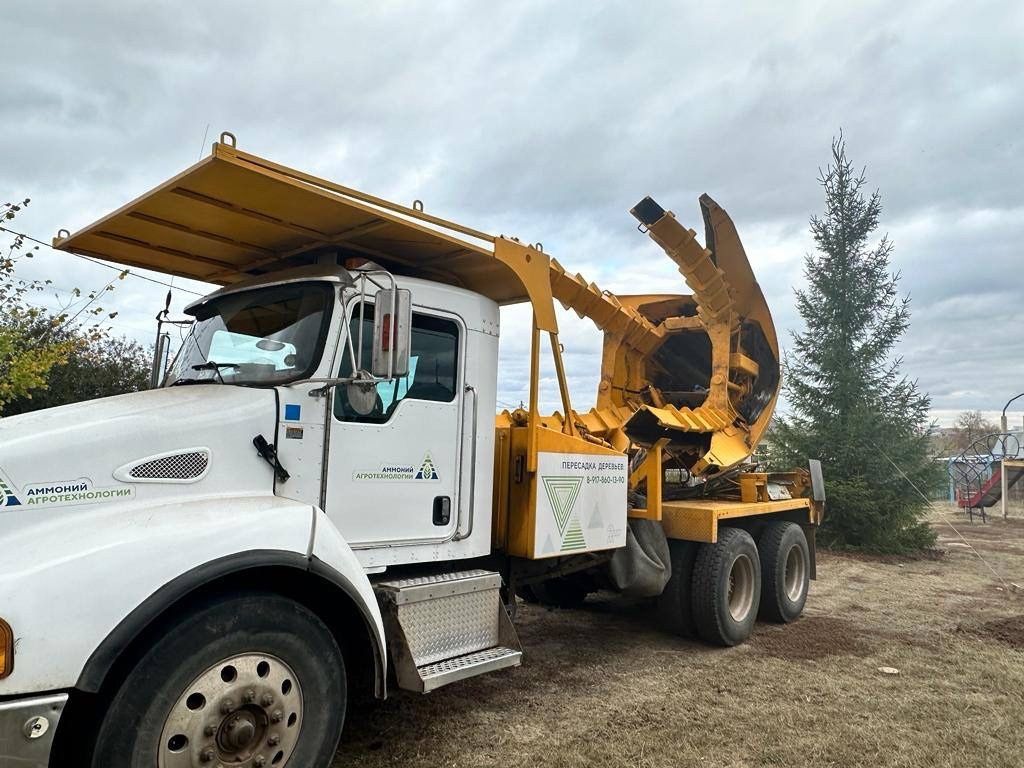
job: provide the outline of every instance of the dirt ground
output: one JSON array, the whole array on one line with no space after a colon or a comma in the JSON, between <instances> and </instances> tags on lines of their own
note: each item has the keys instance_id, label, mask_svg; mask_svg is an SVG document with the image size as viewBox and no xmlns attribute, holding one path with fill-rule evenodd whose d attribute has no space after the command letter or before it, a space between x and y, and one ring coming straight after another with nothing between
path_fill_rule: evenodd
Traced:
<instances>
[{"instance_id":1,"label":"dirt ground","mask_svg":"<svg viewBox=\"0 0 1024 768\"><path fill-rule=\"evenodd\" d=\"M649 606L610 595L592 596L582 610L570 611L522 604L517 625L525 653L524 666L455 684L426 696L397 692L384 703L354 703L334 768L393 766L765 766L1024 766L1024 510L1015 509L1016 519L971 523L950 508L934 515L941 555L917 560L871 559L823 552L804 618L789 626L759 624L747 645L732 649L711 648L660 633ZM948 527L950 522L964 535L995 573ZM879 672L882 666L899 669L897 676Z\"/></svg>"}]
</instances>

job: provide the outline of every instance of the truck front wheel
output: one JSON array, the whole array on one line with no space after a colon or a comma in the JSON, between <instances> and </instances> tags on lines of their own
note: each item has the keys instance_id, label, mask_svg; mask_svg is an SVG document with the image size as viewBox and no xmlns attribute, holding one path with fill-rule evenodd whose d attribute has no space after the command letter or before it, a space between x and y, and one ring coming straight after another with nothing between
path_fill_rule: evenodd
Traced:
<instances>
[{"instance_id":1,"label":"truck front wheel","mask_svg":"<svg viewBox=\"0 0 1024 768\"><path fill-rule=\"evenodd\" d=\"M221 765L249 768L326 768L334 757L344 720L347 690L343 656L329 629L306 607L273 594L245 594L212 600L183 617L143 654L114 696L97 734L92 768L197 768Z\"/></svg>"}]
</instances>

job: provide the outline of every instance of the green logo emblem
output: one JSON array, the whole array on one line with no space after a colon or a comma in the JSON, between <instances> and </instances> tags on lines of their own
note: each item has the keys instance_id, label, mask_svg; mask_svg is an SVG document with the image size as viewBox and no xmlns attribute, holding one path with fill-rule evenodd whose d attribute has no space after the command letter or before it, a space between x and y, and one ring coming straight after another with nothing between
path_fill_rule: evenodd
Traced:
<instances>
[{"instance_id":1,"label":"green logo emblem","mask_svg":"<svg viewBox=\"0 0 1024 768\"><path fill-rule=\"evenodd\" d=\"M544 487L551 506L561 539L561 551L585 549L585 542L583 532L578 518L572 517L573 509L576 503L583 480L581 477L565 476L552 476L543 478Z\"/></svg>"}]
</instances>

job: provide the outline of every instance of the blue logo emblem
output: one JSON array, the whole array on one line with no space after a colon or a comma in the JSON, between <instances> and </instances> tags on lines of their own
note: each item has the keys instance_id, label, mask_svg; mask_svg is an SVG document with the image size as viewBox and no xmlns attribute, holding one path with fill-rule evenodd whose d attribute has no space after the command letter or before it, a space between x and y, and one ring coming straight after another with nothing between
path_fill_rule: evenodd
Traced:
<instances>
[{"instance_id":1,"label":"blue logo emblem","mask_svg":"<svg viewBox=\"0 0 1024 768\"><path fill-rule=\"evenodd\" d=\"M298 404L285 404L284 413L284 419L290 421L298 421L301 417L301 406Z\"/></svg>"},{"instance_id":2,"label":"blue logo emblem","mask_svg":"<svg viewBox=\"0 0 1024 768\"><path fill-rule=\"evenodd\" d=\"M438 480L439 477L434 467L431 455L428 452L425 456L422 464L415 476L414 479L419 480Z\"/></svg>"},{"instance_id":3,"label":"blue logo emblem","mask_svg":"<svg viewBox=\"0 0 1024 768\"><path fill-rule=\"evenodd\" d=\"M11 488L3 479L0 479L0 507L12 507L21 505L20 501Z\"/></svg>"}]
</instances>

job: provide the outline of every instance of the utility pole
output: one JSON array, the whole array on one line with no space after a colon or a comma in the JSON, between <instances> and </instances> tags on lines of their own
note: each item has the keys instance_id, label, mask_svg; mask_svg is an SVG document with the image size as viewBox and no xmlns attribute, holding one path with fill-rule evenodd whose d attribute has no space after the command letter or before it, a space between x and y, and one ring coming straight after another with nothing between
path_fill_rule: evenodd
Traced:
<instances>
[{"instance_id":1,"label":"utility pole","mask_svg":"<svg viewBox=\"0 0 1024 768\"><path fill-rule=\"evenodd\" d=\"M1006 412L1009 405L1020 397L1024 397L1024 392L1010 399L1004 406L1001 415L1000 428L1002 433L1001 444L1000 476L1001 488L1001 501L1002 515L1005 521L1008 516L1007 500L1008 486L1005 461L1006 461L1006 449L1008 441L1007 435L1008 429Z\"/></svg>"}]
</instances>

